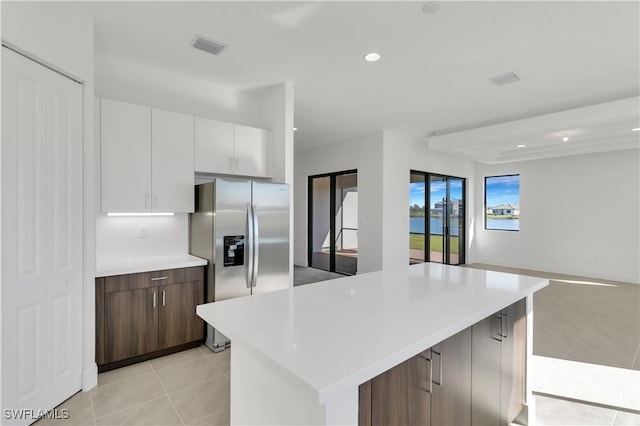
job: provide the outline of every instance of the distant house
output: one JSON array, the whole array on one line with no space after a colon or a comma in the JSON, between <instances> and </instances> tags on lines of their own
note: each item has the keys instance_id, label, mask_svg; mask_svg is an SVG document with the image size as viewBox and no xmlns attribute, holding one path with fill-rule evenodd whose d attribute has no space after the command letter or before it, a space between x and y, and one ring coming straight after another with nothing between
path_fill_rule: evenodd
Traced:
<instances>
[{"instance_id":1,"label":"distant house","mask_svg":"<svg viewBox=\"0 0 640 426\"><path fill-rule=\"evenodd\" d=\"M459 215L462 207L462 202L458 199L452 199L449 211L451 215L455 216ZM444 211L444 207L446 203L445 201L439 201L434 204L434 206L431 210L432 213L440 214Z\"/></svg>"},{"instance_id":2,"label":"distant house","mask_svg":"<svg viewBox=\"0 0 640 426\"><path fill-rule=\"evenodd\" d=\"M517 205L506 204L502 204L494 207L489 207L486 212L487 214L498 215L519 215L519 206Z\"/></svg>"}]
</instances>

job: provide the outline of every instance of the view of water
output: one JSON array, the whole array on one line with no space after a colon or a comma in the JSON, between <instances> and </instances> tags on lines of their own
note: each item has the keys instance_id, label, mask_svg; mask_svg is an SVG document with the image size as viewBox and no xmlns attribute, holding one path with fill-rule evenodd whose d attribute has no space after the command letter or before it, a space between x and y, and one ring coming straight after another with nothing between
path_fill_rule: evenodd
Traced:
<instances>
[{"instance_id":1,"label":"view of water","mask_svg":"<svg viewBox=\"0 0 640 426\"><path fill-rule=\"evenodd\" d=\"M425 217L410 217L410 233L425 233ZM442 235L442 230L443 224L442 218L438 217L430 217L430 229L432 235ZM458 235L458 218L452 218L451 225L450 234L456 236Z\"/></svg>"},{"instance_id":2,"label":"view of water","mask_svg":"<svg viewBox=\"0 0 640 426\"><path fill-rule=\"evenodd\" d=\"M519 219L487 219L487 228L495 230L519 230ZM425 217L410 217L410 233L425 233ZM436 235L442 235L442 218L436 217L431 217L430 220L431 234ZM458 235L458 219L453 217L451 225L451 235Z\"/></svg>"},{"instance_id":3,"label":"view of water","mask_svg":"<svg viewBox=\"0 0 640 426\"><path fill-rule=\"evenodd\" d=\"M486 219L486 229L495 230L519 230L519 219Z\"/></svg>"}]
</instances>

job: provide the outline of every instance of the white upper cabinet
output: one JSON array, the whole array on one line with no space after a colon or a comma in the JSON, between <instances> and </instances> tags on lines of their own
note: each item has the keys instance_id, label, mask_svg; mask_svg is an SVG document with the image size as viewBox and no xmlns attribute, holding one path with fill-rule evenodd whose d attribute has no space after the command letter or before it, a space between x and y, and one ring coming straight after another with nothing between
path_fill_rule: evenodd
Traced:
<instances>
[{"instance_id":1,"label":"white upper cabinet","mask_svg":"<svg viewBox=\"0 0 640 426\"><path fill-rule=\"evenodd\" d=\"M101 211L106 212L146 212L151 210L151 108L105 99L101 99Z\"/></svg>"},{"instance_id":2,"label":"white upper cabinet","mask_svg":"<svg viewBox=\"0 0 640 426\"><path fill-rule=\"evenodd\" d=\"M101 99L101 212L194 212L194 145L194 128L192 116L145 107L106 99Z\"/></svg>"},{"instance_id":3,"label":"white upper cabinet","mask_svg":"<svg viewBox=\"0 0 640 426\"><path fill-rule=\"evenodd\" d=\"M234 125L234 135L235 173L240 175L266 177L268 176L268 132L262 129L239 125Z\"/></svg>"},{"instance_id":4,"label":"white upper cabinet","mask_svg":"<svg viewBox=\"0 0 640 426\"><path fill-rule=\"evenodd\" d=\"M156 109L152 109L152 152L151 156L152 194L152 210L160 212L194 212L194 116Z\"/></svg>"},{"instance_id":5,"label":"white upper cabinet","mask_svg":"<svg viewBox=\"0 0 640 426\"><path fill-rule=\"evenodd\" d=\"M195 117L195 170L200 172L234 174L234 127L232 123L223 122L199 117Z\"/></svg>"},{"instance_id":6,"label":"white upper cabinet","mask_svg":"<svg viewBox=\"0 0 640 426\"><path fill-rule=\"evenodd\" d=\"M195 117L195 168L197 172L228 174L257 177L268 177L268 131L261 129L208 119Z\"/></svg>"}]
</instances>

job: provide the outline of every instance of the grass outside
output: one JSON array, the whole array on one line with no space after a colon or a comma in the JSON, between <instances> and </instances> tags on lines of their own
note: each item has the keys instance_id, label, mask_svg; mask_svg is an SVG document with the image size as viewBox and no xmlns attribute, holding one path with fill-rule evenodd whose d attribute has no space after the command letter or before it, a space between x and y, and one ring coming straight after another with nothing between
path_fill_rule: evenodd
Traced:
<instances>
[{"instance_id":1,"label":"grass outside","mask_svg":"<svg viewBox=\"0 0 640 426\"><path fill-rule=\"evenodd\" d=\"M424 250L425 246L424 234L410 234L410 249ZM443 250L442 244L443 240L442 236L438 235L430 235L430 245L431 251L438 252L442 252ZM451 254L458 254L459 248L459 244L457 235L450 237L451 245Z\"/></svg>"}]
</instances>

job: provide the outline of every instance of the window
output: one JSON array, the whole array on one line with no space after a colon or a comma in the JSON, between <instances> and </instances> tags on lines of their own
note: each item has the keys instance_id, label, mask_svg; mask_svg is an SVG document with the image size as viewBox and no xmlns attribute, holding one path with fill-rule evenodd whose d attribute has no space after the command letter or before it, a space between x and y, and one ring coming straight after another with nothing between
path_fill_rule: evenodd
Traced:
<instances>
[{"instance_id":1,"label":"window","mask_svg":"<svg viewBox=\"0 0 640 426\"><path fill-rule=\"evenodd\" d=\"M520 197L520 175L505 175L503 176L497 176L485 177L485 229L493 230L519 231Z\"/></svg>"}]
</instances>

